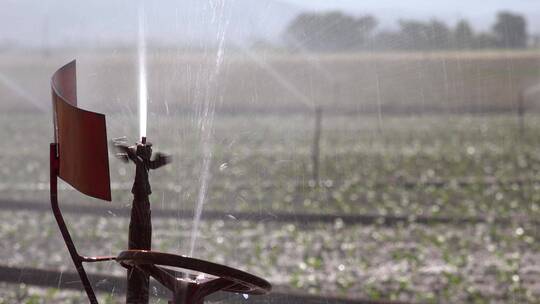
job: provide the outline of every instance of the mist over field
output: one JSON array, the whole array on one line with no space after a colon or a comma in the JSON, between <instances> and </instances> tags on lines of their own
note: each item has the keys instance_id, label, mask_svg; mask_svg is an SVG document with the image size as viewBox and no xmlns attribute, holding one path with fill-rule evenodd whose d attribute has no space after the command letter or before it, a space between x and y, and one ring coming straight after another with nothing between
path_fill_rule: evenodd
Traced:
<instances>
[{"instance_id":1,"label":"mist over field","mask_svg":"<svg viewBox=\"0 0 540 304\"><path fill-rule=\"evenodd\" d=\"M92 48L133 46L137 37L137 6L131 1L122 0L110 1L105 0L74 2L62 0L43 1L33 1L29 0L15 1L4 2L0 15L0 26L13 30L0 32L0 44L31 47L88 47ZM222 1L209 1L187 0L180 1L167 0L158 2L148 1L147 8L148 40L158 45L179 46L196 46L212 44L215 40L216 22L221 18L226 18L229 28L227 40L248 43L258 39L273 41L277 41L281 32L290 20L301 11L300 7L282 2L270 0L252 1L248 0ZM220 15L216 15L215 7L222 7Z\"/></svg>"},{"instance_id":2,"label":"mist over field","mask_svg":"<svg viewBox=\"0 0 540 304\"><path fill-rule=\"evenodd\" d=\"M321 106L329 113L342 113L372 115L380 110L386 114L406 114L447 113L516 112L521 91L540 83L540 55L533 51L517 51L451 52L430 54L410 53L327 55L309 56L275 54L245 50L235 51L224 59L225 70L219 75L219 98L216 102L216 112L225 113L311 113L313 106ZM79 63L80 103L88 108L109 113L136 111L136 54L124 53L95 55L83 52L78 58ZM198 84L192 81L192 71L201 67L212 68L213 62L200 55L158 51L150 51L148 63L149 111L157 114L191 112ZM48 101L41 97L47 96L49 90L47 76L67 56L53 56L42 58L38 51L33 59L11 55L0 63L2 74L0 92L7 98L0 106L3 111L48 111ZM527 109L535 113L539 108L537 91L527 97Z\"/></svg>"},{"instance_id":3,"label":"mist over field","mask_svg":"<svg viewBox=\"0 0 540 304\"><path fill-rule=\"evenodd\" d=\"M235 0L130 1L7 0L0 2L0 123L3 144L0 159L0 290L0 303L52 304L88 302L51 210L56 176L61 177L58 183L59 205L80 254L117 257L145 233L132 232L144 226L130 215L141 202L140 189L152 190L143 209L152 216L151 249L233 267L267 280L274 290L265 296L217 292L204 303L251 303L301 304L336 303L540 303L540 5L534 0L469 1ZM100 303L126 303L126 266L113 261L85 264ZM97 164L110 179L111 203L85 195L58 173L55 161L68 155L86 155L85 161L58 165L75 179L97 178L94 165L86 175L82 165ZM81 127L87 120L67 118L69 112L103 119L84 110L105 114L106 137L75 135L100 129ZM165 286L151 279L150 304L169 301ZM172 273L174 281L202 282L212 278L195 269L193 277ZM221 285L236 272L227 267ZM182 265L196 268L207 264L201 261ZM75 83L78 111L72 101ZM68 137L74 149L64 149ZM51 100L53 82L56 111ZM76 66L76 83L70 77Z\"/></svg>"}]
</instances>

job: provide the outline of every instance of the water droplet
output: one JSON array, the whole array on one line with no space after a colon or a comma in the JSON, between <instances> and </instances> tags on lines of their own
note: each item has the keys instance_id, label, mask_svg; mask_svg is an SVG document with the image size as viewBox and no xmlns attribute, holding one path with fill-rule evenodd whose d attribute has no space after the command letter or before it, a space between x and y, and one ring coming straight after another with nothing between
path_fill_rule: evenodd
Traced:
<instances>
[{"instance_id":1,"label":"water droplet","mask_svg":"<svg viewBox=\"0 0 540 304\"><path fill-rule=\"evenodd\" d=\"M515 231L515 234L518 236L522 236L524 233L524 229L522 227L518 227Z\"/></svg>"},{"instance_id":2,"label":"water droplet","mask_svg":"<svg viewBox=\"0 0 540 304\"><path fill-rule=\"evenodd\" d=\"M334 228L338 230L343 228L344 226L344 222L341 218L337 218L334 223Z\"/></svg>"},{"instance_id":3,"label":"water droplet","mask_svg":"<svg viewBox=\"0 0 540 304\"><path fill-rule=\"evenodd\" d=\"M243 294L244 299L248 299L249 297L249 295L247 294Z\"/></svg>"}]
</instances>

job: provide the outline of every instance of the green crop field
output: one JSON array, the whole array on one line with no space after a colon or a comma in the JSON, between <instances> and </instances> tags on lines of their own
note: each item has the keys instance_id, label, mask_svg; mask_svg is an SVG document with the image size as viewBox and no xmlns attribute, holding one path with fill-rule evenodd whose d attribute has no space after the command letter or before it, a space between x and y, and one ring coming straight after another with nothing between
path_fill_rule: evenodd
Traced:
<instances>
[{"instance_id":1,"label":"green crop field","mask_svg":"<svg viewBox=\"0 0 540 304\"><path fill-rule=\"evenodd\" d=\"M266 277L280 288L323 295L334 294L353 298L392 299L439 303L474 302L480 303L535 302L539 300L540 248L537 220L540 214L540 190L539 117L528 116L525 134L521 136L516 118L512 115L472 116L445 115L375 118L364 116L327 115L323 119L321 146L321 185L317 187L311 179L311 144L313 118L305 115L260 115L254 116L216 114L210 142L211 160L204 211L220 210L230 215L221 219L203 220L194 256L235 266ZM156 149L172 153L174 162L165 169L151 173L153 209L193 210L198 199L203 153L196 119L188 115L155 115L150 122L149 137ZM48 114L13 114L1 116L4 135L10 141L1 158L2 193L5 198L48 202L48 146L51 130ZM51 214L7 210L1 213L0 237L5 244L0 250L4 265L73 270ZM113 254L125 248L128 222L112 213L104 218L69 214L68 220L83 251L99 254ZM397 225L344 223L338 219L332 224L272 221L273 213L290 213L399 215L411 218L411 222ZM89 204L129 208L132 168L110 157L113 192L113 203L89 202L66 185L62 186L61 200L67 204ZM154 249L187 254L192 224L190 220L156 219L154 223ZM21 297L30 303L34 299L51 303L79 297L77 293L8 285L5 290L7 300ZM136 134L135 115L109 115L109 137ZM474 224L418 224L413 221L417 216L462 217L474 216L485 218L487 222ZM268 220L251 222L236 219L235 214L244 210L267 216ZM111 263L92 267L91 271L125 275L122 268ZM510 219L506 224L496 223L497 218ZM406 186L406 181L414 181L415 186ZM433 181L446 181L439 186Z\"/></svg>"},{"instance_id":2,"label":"green crop field","mask_svg":"<svg viewBox=\"0 0 540 304\"><path fill-rule=\"evenodd\" d=\"M195 55L155 50L148 55L149 107L148 137L156 150L172 154L173 163L151 174L153 210L168 210L179 218L154 218L154 249L187 255L192 232L192 215L201 196L201 183L208 183L194 256L238 267L269 279L278 290L369 299L386 299L433 303L540 303L540 255L540 117L537 112L538 94L527 95L524 131L515 113L520 92L540 82L540 57L537 52L469 52L303 56L235 51L225 54L223 63L217 66L215 52ZM49 202L49 144L52 140L49 78L58 67L75 57L78 61L78 94L81 107L106 113L109 139L126 135L131 143L138 137L136 59L134 54L121 53L59 53L51 58L36 54L5 54L0 60L0 134L4 143L0 157L0 192L3 200ZM0 214L0 265L74 271L51 213L4 209ZM100 255L115 254L126 248L128 220L110 211L106 217L72 213L65 215L82 252ZM110 203L88 199L61 182L60 202L64 205L130 209L133 167L114 158L112 150L109 158L114 202ZM79 292L0 283L0 303L80 303L85 297ZM313 181L312 147L314 128L313 106L324 108L320 146L320 183ZM338 215L334 222L276 221L280 214L298 215ZM90 272L124 276L124 269L112 263L90 266ZM345 222L339 216L368 215L379 219L375 223ZM104 303L120 303L121 295L101 294ZM204 219L207 211L222 211L223 218ZM396 216L407 220L391 226L383 219ZM418 218L444 218L450 221L419 223ZM239 218L240 212L258 215L257 221ZM209 162L206 178L202 178L205 156ZM468 218L478 219L467 224L458 220Z\"/></svg>"}]
</instances>

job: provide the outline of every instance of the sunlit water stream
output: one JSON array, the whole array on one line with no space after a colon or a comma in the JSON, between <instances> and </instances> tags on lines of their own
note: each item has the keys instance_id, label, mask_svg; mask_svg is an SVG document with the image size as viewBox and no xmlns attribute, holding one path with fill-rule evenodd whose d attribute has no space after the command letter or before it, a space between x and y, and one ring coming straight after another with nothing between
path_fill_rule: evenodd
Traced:
<instances>
[{"instance_id":1,"label":"sunlit water stream","mask_svg":"<svg viewBox=\"0 0 540 304\"><path fill-rule=\"evenodd\" d=\"M204 86L204 93L201 99L203 103L200 111L198 111L198 125L200 133L200 143L203 155L200 179L200 184L190 240L189 256L194 256L196 242L198 235L200 222L204 204L207 196L208 185L210 180L210 167L212 162L213 148L212 136L214 124L215 104L216 94L212 94L212 90L217 90L216 80L220 73L223 62L224 56L226 34L229 21L225 13L226 9L226 0L216 1L211 7L213 11L213 16L211 23L217 27L217 37L218 47L215 54L216 58L214 68L209 74Z\"/></svg>"},{"instance_id":2,"label":"sunlit water stream","mask_svg":"<svg viewBox=\"0 0 540 304\"><path fill-rule=\"evenodd\" d=\"M146 136L147 126L147 106L148 100L147 77L147 69L146 54L147 50L146 43L146 36L145 31L146 23L144 1L140 1L138 11L138 79L139 123L139 139Z\"/></svg>"},{"instance_id":3,"label":"sunlit water stream","mask_svg":"<svg viewBox=\"0 0 540 304\"><path fill-rule=\"evenodd\" d=\"M229 22L224 13L225 13L226 1L222 1L217 1L208 8L213 10L211 24L216 26L217 30L217 40L218 46L215 52L215 62L206 77L198 79L201 90L194 96L196 107L197 119L196 123L199 132L202 155L201 171L199 179L200 185L197 198L192 229L190 236L189 255L193 257L203 208L207 195L208 187L210 179L210 169L212 162L213 151L212 144L212 139L215 105L215 100L218 96L214 93L218 76L223 62L224 51L225 47L226 29ZM147 52L146 37L146 14L143 0L141 1L138 8L138 105L139 127L139 137L146 137L147 127L148 90L147 85L147 60L146 56Z\"/></svg>"}]
</instances>

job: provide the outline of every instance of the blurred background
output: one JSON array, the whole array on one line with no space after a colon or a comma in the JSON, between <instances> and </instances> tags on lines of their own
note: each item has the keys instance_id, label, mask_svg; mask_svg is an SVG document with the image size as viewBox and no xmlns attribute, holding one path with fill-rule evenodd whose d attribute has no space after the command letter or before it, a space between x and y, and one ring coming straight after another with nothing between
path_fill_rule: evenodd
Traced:
<instances>
[{"instance_id":1,"label":"blurred background","mask_svg":"<svg viewBox=\"0 0 540 304\"><path fill-rule=\"evenodd\" d=\"M370 301L417 303L537 303L540 299L540 247L539 243L540 170L540 4L531 0L469 1L235 0L131 1L4 0L0 4L0 120L4 141L0 158L0 239L4 245L0 249L0 303L83 303L86 296L77 288L75 271L49 207L48 144L53 140L50 77L64 63L77 59L78 99L81 108L106 114L109 139L125 136L133 143L139 140L139 100L148 101L148 137L156 150L173 155L173 164L151 173L154 234L152 248L222 263L265 277L274 285L275 294L262 298L218 295L211 302L236 303L366 303ZM112 204L88 198L62 183L60 201L80 252L90 255L115 255L126 248L134 168L115 159L113 150L109 157L113 195ZM124 269L112 262L89 267L102 303L122 303ZM166 303L158 286L154 289L152 303ZM141 98L141 88L147 88L147 98Z\"/></svg>"}]
</instances>

